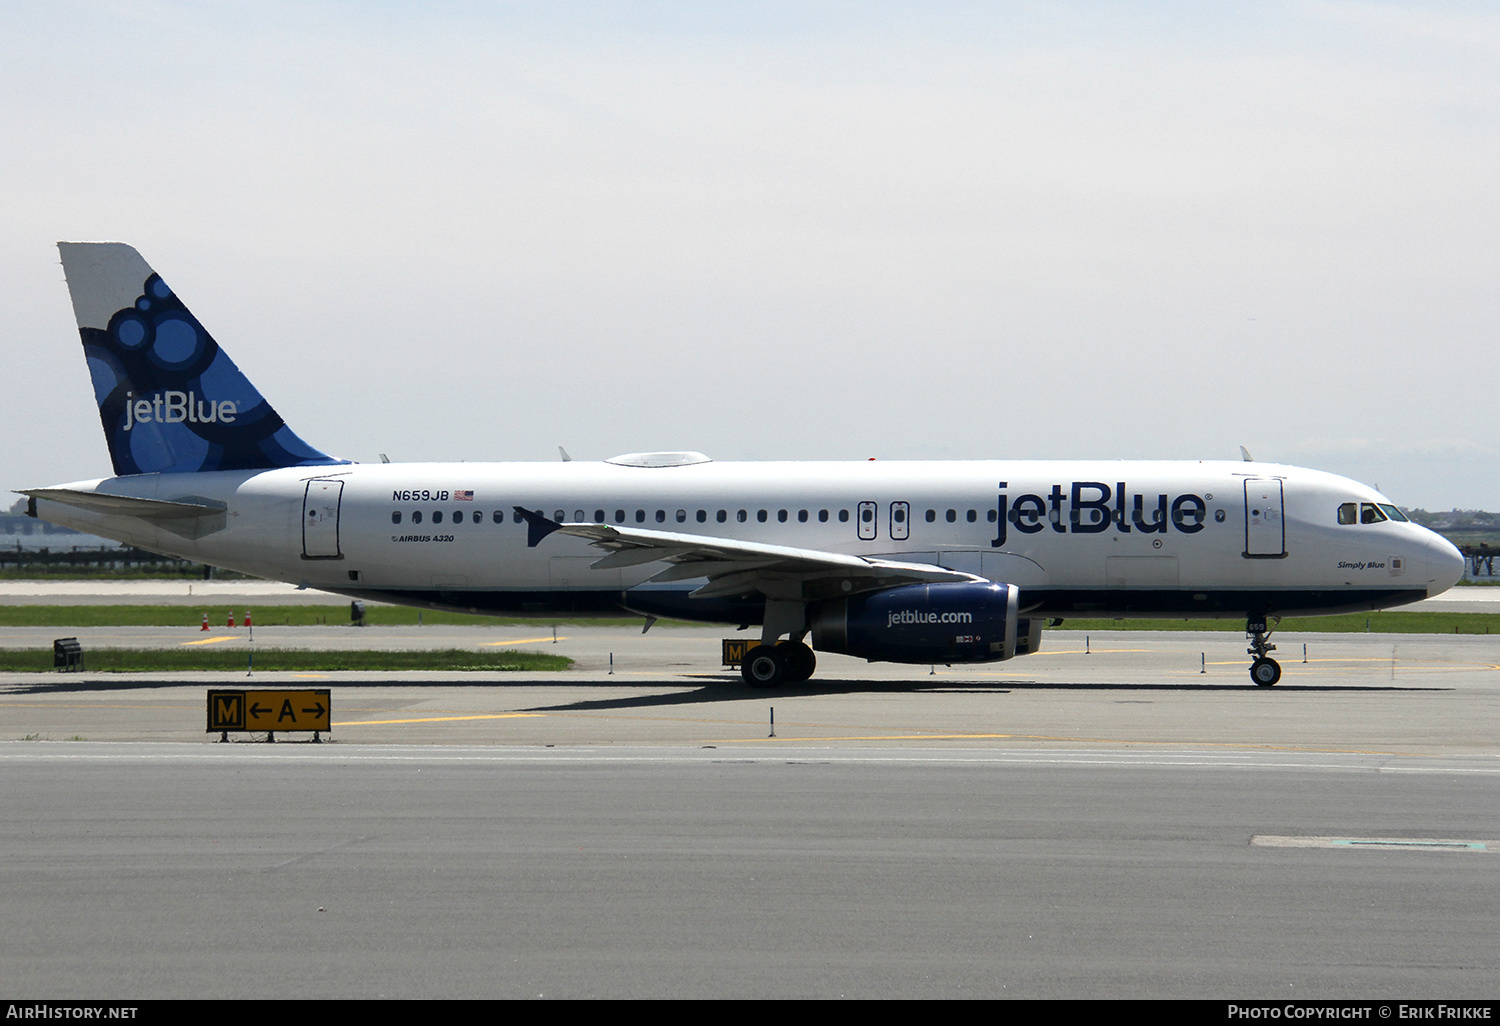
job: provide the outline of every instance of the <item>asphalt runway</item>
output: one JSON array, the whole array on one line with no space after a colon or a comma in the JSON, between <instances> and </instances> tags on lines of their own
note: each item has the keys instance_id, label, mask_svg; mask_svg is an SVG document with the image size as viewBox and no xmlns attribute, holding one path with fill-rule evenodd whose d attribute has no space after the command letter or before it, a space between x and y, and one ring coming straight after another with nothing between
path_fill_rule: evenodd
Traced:
<instances>
[{"instance_id":1,"label":"asphalt runway","mask_svg":"<svg viewBox=\"0 0 1500 1026\"><path fill-rule=\"evenodd\" d=\"M1493 761L1251 751L902 749L775 746L542 748L517 746L53 744L2 743L6 930L0 933L0 974L14 995L111 998L835 997L1206 998L1248 1001L1494 999L1498 965Z\"/></svg>"},{"instance_id":2,"label":"asphalt runway","mask_svg":"<svg viewBox=\"0 0 1500 1026\"><path fill-rule=\"evenodd\" d=\"M1252 999L1495 999L1500 977L1500 720L1500 636L1276 635L1286 675L1275 689L1252 687L1239 634L1048 631L1041 654L978 668L900 667L825 655L813 682L754 692L718 664L718 629L602 629L509 627L266 628L211 644L232 647L516 647L568 654L577 664L568 674L3 675L0 679L0 880L8 928L0 934L0 978L26 997L112 997L1188 997ZM329 743L219 743L203 728L208 687L330 687L334 727ZM191 644L230 633L156 628L61 631L0 630L0 646L25 646L74 632L90 646Z\"/></svg>"}]
</instances>

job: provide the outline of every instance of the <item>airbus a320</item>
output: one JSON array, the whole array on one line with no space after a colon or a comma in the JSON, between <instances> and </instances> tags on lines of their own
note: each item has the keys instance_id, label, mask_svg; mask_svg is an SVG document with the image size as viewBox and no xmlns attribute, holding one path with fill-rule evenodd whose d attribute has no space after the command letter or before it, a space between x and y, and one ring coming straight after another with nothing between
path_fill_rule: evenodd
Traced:
<instances>
[{"instance_id":1,"label":"airbus a320","mask_svg":"<svg viewBox=\"0 0 1500 1026\"><path fill-rule=\"evenodd\" d=\"M1043 625L1070 617L1236 618L1245 621L1254 683L1273 686L1281 677L1269 631L1279 617L1381 609L1438 595L1462 577L1463 558L1449 542L1408 520L1388 498L1355 481L1314 470L1244 461L719 462L692 451L631 453L600 462L363 464L332 457L295 434L160 276L131 247L117 243L60 243L61 256L115 476L27 490L32 516L160 553L359 598L481 613L561 614L617 610L762 628L741 669L747 683L764 688L813 676L818 651L900 663L988 663L1039 651Z\"/></svg>"}]
</instances>

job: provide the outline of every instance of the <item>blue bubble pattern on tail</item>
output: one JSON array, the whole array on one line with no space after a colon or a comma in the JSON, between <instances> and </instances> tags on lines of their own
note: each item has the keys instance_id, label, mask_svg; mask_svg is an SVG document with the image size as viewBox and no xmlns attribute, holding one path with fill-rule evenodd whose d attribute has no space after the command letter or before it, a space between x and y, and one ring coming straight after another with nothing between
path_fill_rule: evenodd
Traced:
<instances>
[{"instance_id":1,"label":"blue bubble pattern on tail","mask_svg":"<svg viewBox=\"0 0 1500 1026\"><path fill-rule=\"evenodd\" d=\"M160 277L152 272L132 305L115 311L105 328L79 328L116 475L267 469L344 463L304 443L288 426Z\"/></svg>"}]
</instances>

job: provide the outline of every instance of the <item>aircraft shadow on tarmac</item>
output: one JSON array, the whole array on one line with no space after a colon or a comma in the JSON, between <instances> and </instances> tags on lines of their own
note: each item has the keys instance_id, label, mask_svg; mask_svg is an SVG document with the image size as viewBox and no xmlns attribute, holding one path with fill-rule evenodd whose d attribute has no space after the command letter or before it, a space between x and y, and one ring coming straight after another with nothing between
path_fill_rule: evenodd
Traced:
<instances>
[{"instance_id":1,"label":"aircraft shadow on tarmac","mask_svg":"<svg viewBox=\"0 0 1500 1026\"><path fill-rule=\"evenodd\" d=\"M1151 684L1042 682L1025 680L987 681L971 685L915 681L818 680L774 689L753 689L741 683L737 675L707 679L695 690L676 693L582 700L573 702L529 707L528 711L588 711L757 700L772 702L779 698L824 697L866 694L987 694L1004 695L1016 691L1116 692L1134 694L1174 692L1229 692L1264 691L1251 684ZM1316 693L1342 692L1355 693L1452 690L1447 688L1392 686L1300 686L1283 690ZM658 681L635 681L617 686L632 687L682 687L685 681L665 679Z\"/></svg>"},{"instance_id":2,"label":"aircraft shadow on tarmac","mask_svg":"<svg viewBox=\"0 0 1500 1026\"><path fill-rule=\"evenodd\" d=\"M649 679L586 682L539 679L535 677L515 680L466 680L460 677L434 681L384 680L377 679L305 682L257 681L253 678L192 682L180 680L123 679L111 680L50 679L9 686L0 693L17 696L104 693L132 690L180 689L197 686L216 689L247 688L295 689L303 687L327 687L335 691L352 688L452 689L567 688L611 689L625 694L562 703L516 707L516 711L589 711L734 702L866 694L1007 694L1014 691L1111 692L1120 694L1215 693L1263 692L1270 701L1281 693L1344 693L1355 694L1452 691L1446 687L1390 685L1283 685L1271 691L1250 684L1198 682L1178 683L1047 682L1021 679L963 683L946 679L888 680L853 680L819 679L773 689L756 689L745 685L738 674L697 674ZM676 688L671 694L639 694L639 689Z\"/></svg>"}]
</instances>

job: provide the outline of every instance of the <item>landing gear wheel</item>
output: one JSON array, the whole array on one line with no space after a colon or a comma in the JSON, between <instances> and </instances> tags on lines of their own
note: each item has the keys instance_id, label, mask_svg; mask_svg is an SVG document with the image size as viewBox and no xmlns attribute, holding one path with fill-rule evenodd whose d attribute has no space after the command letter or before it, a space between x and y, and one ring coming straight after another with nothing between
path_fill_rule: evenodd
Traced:
<instances>
[{"instance_id":1,"label":"landing gear wheel","mask_svg":"<svg viewBox=\"0 0 1500 1026\"><path fill-rule=\"evenodd\" d=\"M1268 653L1276 649L1276 645L1268 643L1272 632L1269 628L1268 619L1265 615L1253 613L1247 617L1246 633L1250 640L1250 646L1246 651L1254 658L1249 673L1256 686L1269 687L1276 685L1281 676L1281 668L1275 660L1268 657ZM1280 618L1276 617L1276 624L1279 625Z\"/></svg>"},{"instance_id":2,"label":"landing gear wheel","mask_svg":"<svg viewBox=\"0 0 1500 1026\"><path fill-rule=\"evenodd\" d=\"M1280 666L1274 659L1266 658L1259 658L1254 661L1250 669L1250 675L1255 684L1262 687L1272 687L1279 681L1282 671Z\"/></svg>"},{"instance_id":3,"label":"landing gear wheel","mask_svg":"<svg viewBox=\"0 0 1500 1026\"><path fill-rule=\"evenodd\" d=\"M741 665L742 677L749 686L755 688L772 688L779 685L788 678L786 659L776 646L760 645L749 650Z\"/></svg>"},{"instance_id":4,"label":"landing gear wheel","mask_svg":"<svg viewBox=\"0 0 1500 1026\"><path fill-rule=\"evenodd\" d=\"M785 641L776 646L777 651L781 653L786 667L786 681L791 682L800 682L808 680L814 673L816 666L816 658L812 649L804 643L795 641Z\"/></svg>"}]
</instances>

